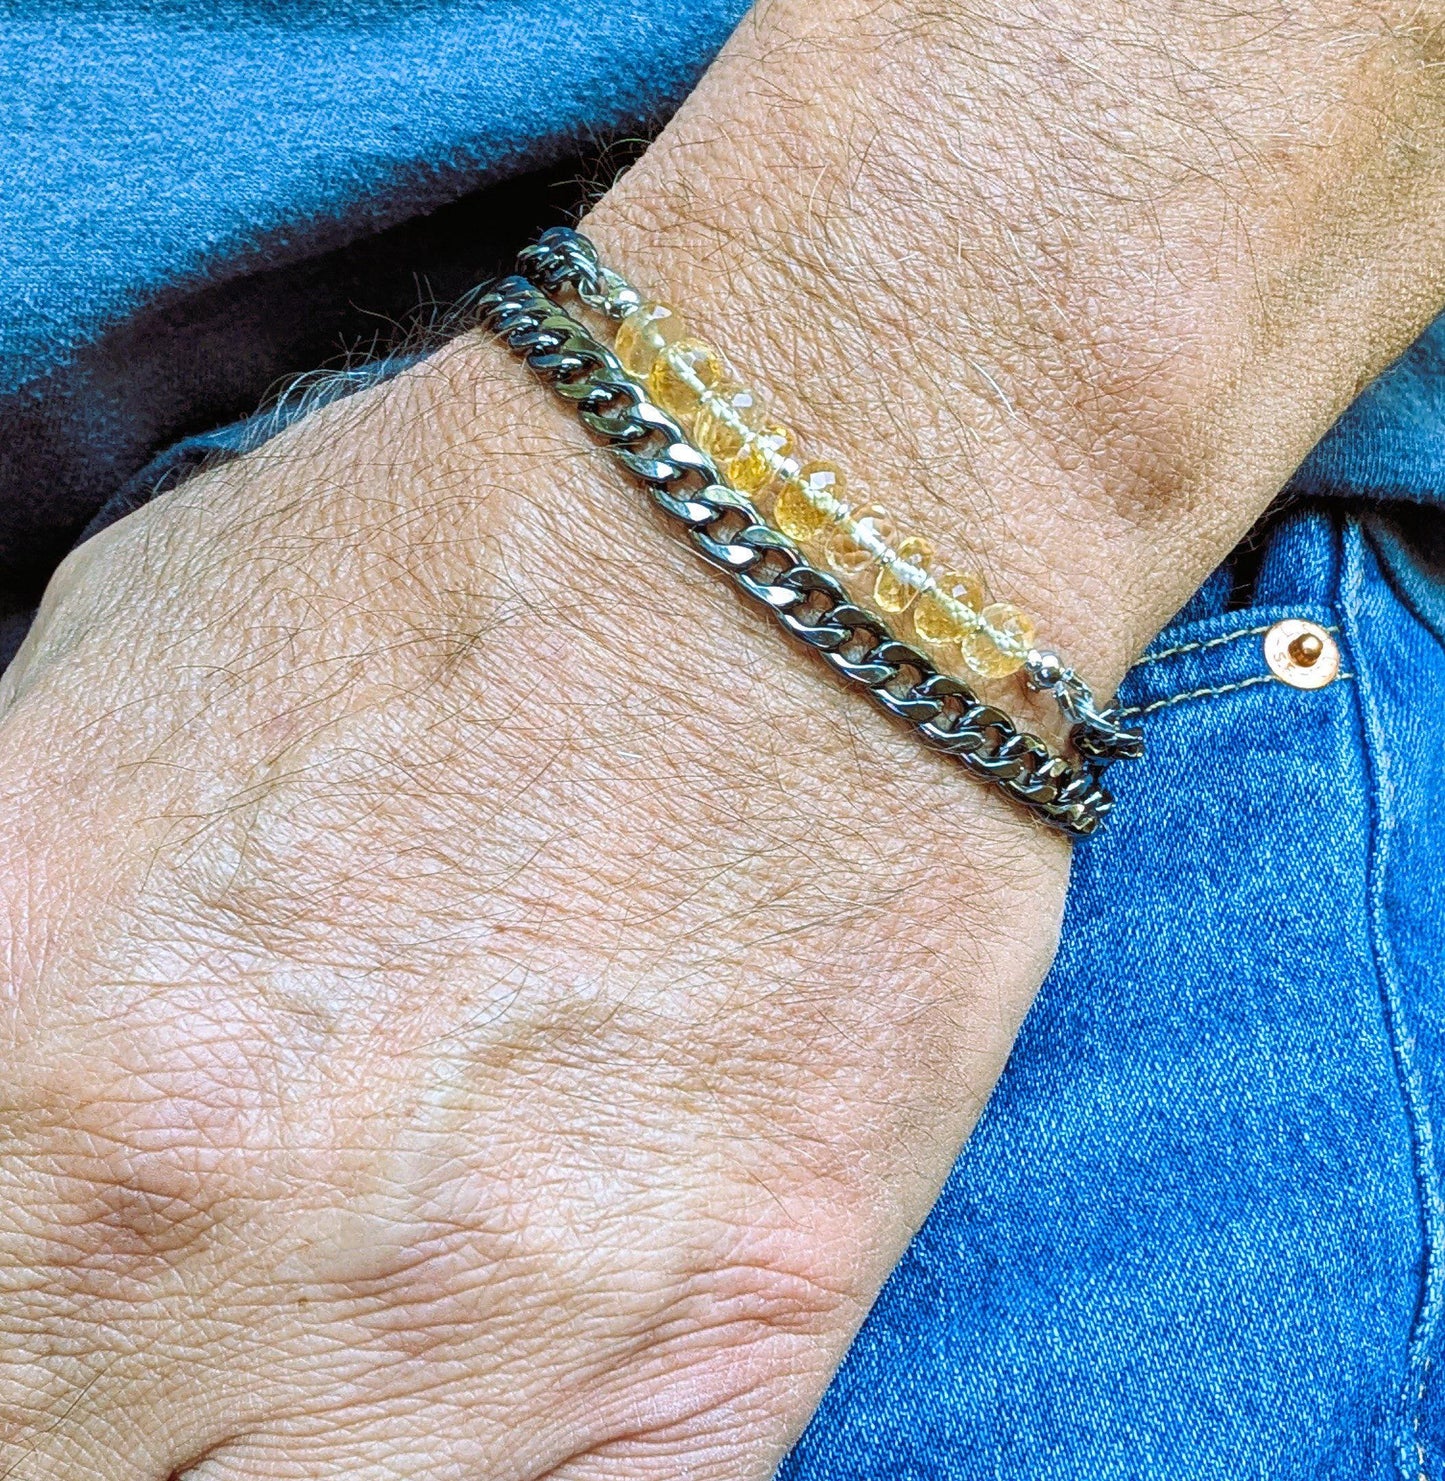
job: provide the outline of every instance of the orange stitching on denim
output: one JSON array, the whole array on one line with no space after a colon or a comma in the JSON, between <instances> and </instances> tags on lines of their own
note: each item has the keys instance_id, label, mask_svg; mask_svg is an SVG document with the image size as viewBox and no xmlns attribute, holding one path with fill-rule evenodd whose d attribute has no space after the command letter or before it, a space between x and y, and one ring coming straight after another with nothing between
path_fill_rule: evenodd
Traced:
<instances>
[{"instance_id":1,"label":"orange stitching on denim","mask_svg":"<svg viewBox=\"0 0 1445 1481\"><path fill-rule=\"evenodd\" d=\"M1119 713L1124 717L1140 717L1182 702L1226 694L1262 684L1282 682L1273 673L1255 676L1229 684L1183 692L1153 702L1147 705L1122 708ZM1352 672L1340 672L1334 683L1355 678Z\"/></svg>"},{"instance_id":2,"label":"orange stitching on denim","mask_svg":"<svg viewBox=\"0 0 1445 1481\"><path fill-rule=\"evenodd\" d=\"M1179 654L1210 649L1249 637L1262 635L1277 624L1269 623L1234 632L1210 639L1182 644L1153 653L1145 653L1133 667L1141 667ZM1332 634L1338 634L1339 626L1329 626L1324 629Z\"/></svg>"},{"instance_id":3,"label":"orange stitching on denim","mask_svg":"<svg viewBox=\"0 0 1445 1481\"><path fill-rule=\"evenodd\" d=\"M1187 643L1168 648L1152 654L1147 653L1138 660L1135 667L1139 667L1183 653L1209 649L1236 641L1246 637L1255 636L1266 633L1273 623L1227 634L1211 639Z\"/></svg>"}]
</instances>

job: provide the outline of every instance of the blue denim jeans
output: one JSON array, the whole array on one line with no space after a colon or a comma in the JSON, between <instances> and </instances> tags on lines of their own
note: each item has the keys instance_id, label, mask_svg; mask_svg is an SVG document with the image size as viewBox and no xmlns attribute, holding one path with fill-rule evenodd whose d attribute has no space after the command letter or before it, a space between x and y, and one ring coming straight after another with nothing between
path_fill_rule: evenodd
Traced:
<instances>
[{"instance_id":1,"label":"blue denim jeans","mask_svg":"<svg viewBox=\"0 0 1445 1481\"><path fill-rule=\"evenodd\" d=\"M1361 524L1316 507L1289 516L1271 537L1246 607L1226 609L1223 572L1135 666L1123 693L1148 730L1147 761L1116 772L1120 808L1105 830L1077 850L1061 951L974 1136L781 1476L793 1481L963 1481L993 1477L1309 1481L1445 1475L1445 1405L1439 1392L1442 1230L1434 1129L1445 1106L1445 649L1394 591ZM1313 693L1276 681L1263 659L1262 634L1283 617L1306 617L1330 629L1343 651L1341 678Z\"/></svg>"}]
</instances>

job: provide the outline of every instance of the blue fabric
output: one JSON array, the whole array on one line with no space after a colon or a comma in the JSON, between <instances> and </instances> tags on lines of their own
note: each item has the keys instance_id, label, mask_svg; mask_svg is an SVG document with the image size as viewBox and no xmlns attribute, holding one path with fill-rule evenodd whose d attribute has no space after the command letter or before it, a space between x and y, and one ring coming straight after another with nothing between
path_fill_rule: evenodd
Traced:
<instances>
[{"instance_id":1,"label":"blue fabric","mask_svg":"<svg viewBox=\"0 0 1445 1481\"><path fill-rule=\"evenodd\" d=\"M1445 1137L1445 534L1445 327L1438 325L1349 411L1296 475L1290 504L1198 593L1126 682L1149 736L1149 758L1118 776L1120 806L1108 829L1078 850L1061 952L983 1121L782 1475L789 1481L967 1481L971 1478L1409 1478L1445 1475L1445 1403L1437 1383L1445 1302L1439 1152ZM243 452L297 410L244 421L268 386L330 358L429 293L444 302L575 199L579 147L657 121L683 95L742 12L741 0L512 0L314 5L174 0L86 9L19 2L0 23L0 663L52 563L74 541L210 458ZM1260 630L1281 616L1309 616L1337 632L1348 676L1315 693L1269 678Z\"/></svg>"},{"instance_id":2,"label":"blue fabric","mask_svg":"<svg viewBox=\"0 0 1445 1481\"><path fill-rule=\"evenodd\" d=\"M999 1477L1308 1481L1434 1475L1445 1461L1445 1410L1434 1374L1441 1352L1438 1121L1445 1109L1445 780L1440 722L1419 696L1445 696L1445 652L1394 594L1359 526L1314 510L1290 517L1272 537L1248 608L1207 612L1166 631L1129 678L1123 699L1142 712L1149 759L1118 779L1119 811L1105 831L1078 849L1061 951L996 1092L932 1215L887 1287L812 1426L781 1475L788 1481L961 1481ZM1269 677L1261 630L1300 615L1336 633L1349 676L1318 692L1295 690Z\"/></svg>"},{"instance_id":3,"label":"blue fabric","mask_svg":"<svg viewBox=\"0 0 1445 1481\"><path fill-rule=\"evenodd\" d=\"M353 253L321 274L306 266L480 189L571 155L602 136L650 127L683 97L744 10L742 0L694 3L497 0L468 4L357 0L301 6L280 0L163 1L72 7L46 1L8 5L0 22L0 427L0 613L31 602L48 571L107 496L172 440L248 413L278 376L307 370L407 307L440 258L439 297L457 293L492 266L487 233L512 226L518 246L539 219L535 201L507 223L517 200L505 192L459 219L451 233L408 235L379 283Z\"/></svg>"},{"instance_id":4,"label":"blue fabric","mask_svg":"<svg viewBox=\"0 0 1445 1481\"><path fill-rule=\"evenodd\" d=\"M1362 495L1377 500L1402 500L1439 504L1445 501L1441 472L1445 465L1445 319L1441 319L1352 405L1297 473L1293 487L1303 495Z\"/></svg>"}]
</instances>

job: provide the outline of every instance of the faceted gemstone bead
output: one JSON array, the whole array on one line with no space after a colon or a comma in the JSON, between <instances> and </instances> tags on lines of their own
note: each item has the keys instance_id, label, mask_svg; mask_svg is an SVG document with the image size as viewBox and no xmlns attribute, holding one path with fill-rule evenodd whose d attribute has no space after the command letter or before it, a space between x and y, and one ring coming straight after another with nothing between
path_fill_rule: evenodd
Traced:
<instances>
[{"instance_id":1,"label":"faceted gemstone bead","mask_svg":"<svg viewBox=\"0 0 1445 1481\"><path fill-rule=\"evenodd\" d=\"M841 526L830 536L825 547L825 556L835 572L848 579L860 577L869 571L878 561L878 555L869 545L894 546L897 535L896 525L888 511L879 504L869 504L853 512L847 525Z\"/></svg>"},{"instance_id":2,"label":"faceted gemstone bead","mask_svg":"<svg viewBox=\"0 0 1445 1481\"><path fill-rule=\"evenodd\" d=\"M653 400L672 416L689 426L701 406L705 391L723 379L726 368L720 354L700 340L687 338L678 340L660 349L647 376L648 390Z\"/></svg>"},{"instance_id":3,"label":"faceted gemstone bead","mask_svg":"<svg viewBox=\"0 0 1445 1481\"><path fill-rule=\"evenodd\" d=\"M693 441L716 462L723 463L737 455L749 435L761 424L762 408L754 392L725 380L713 386L704 398L694 420Z\"/></svg>"},{"instance_id":4,"label":"faceted gemstone bead","mask_svg":"<svg viewBox=\"0 0 1445 1481\"><path fill-rule=\"evenodd\" d=\"M1007 603L995 603L982 609L981 620L995 635L978 628L964 637L960 646L965 661L974 672L985 678L998 678L1013 673L1023 666L1028 650L1035 645L1036 634L1033 622L1024 612Z\"/></svg>"},{"instance_id":5,"label":"faceted gemstone bead","mask_svg":"<svg viewBox=\"0 0 1445 1481\"><path fill-rule=\"evenodd\" d=\"M776 478L778 461L789 456L793 446L793 434L786 427L774 424L756 428L733 457L726 461L723 470L725 478L735 488L746 493L756 493L766 488Z\"/></svg>"},{"instance_id":6,"label":"faceted gemstone bead","mask_svg":"<svg viewBox=\"0 0 1445 1481\"><path fill-rule=\"evenodd\" d=\"M961 570L950 570L934 575L935 591L926 591L919 596L912 609L912 620L915 633L925 644L938 645L959 641L976 626L977 616L984 604L984 588L981 579L974 573Z\"/></svg>"},{"instance_id":7,"label":"faceted gemstone bead","mask_svg":"<svg viewBox=\"0 0 1445 1481\"><path fill-rule=\"evenodd\" d=\"M684 326L681 317L668 305L658 302L646 302L623 319L617 329L614 348L617 356L626 370L636 378L645 379L652 368L660 351L683 336Z\"/></svg>"},{"instance_id":8,"label":"faceted gemstone bead","mask_svg":"<svg viewBox=\"0 0 1445 1481\"><path fill-rule=\"evenodd\" d=\"M778 490L772 512L774 523L788 537L799 542L812 540L833 523L840 513L847 513L844 498L846 483L842 470L827 461L814 461L803 466L796 475L783 481Z\"/></svg>"},{"instance_id":9,"label":"faceted gemstone bead","mask_svg":"<svg viewBox=\"0 0 1445 1481\"><path fill-rule=\"evenodd\" d=\"M879 572L874 587L874 603L883 612L893 614L903 612L918 596L920 588L899 575L894 566L884 566ZM911 536L899 541L895 547L899 562L921 573L926 569L933 557L932 545L923 537Z\"/></svg>"}]
</instances>

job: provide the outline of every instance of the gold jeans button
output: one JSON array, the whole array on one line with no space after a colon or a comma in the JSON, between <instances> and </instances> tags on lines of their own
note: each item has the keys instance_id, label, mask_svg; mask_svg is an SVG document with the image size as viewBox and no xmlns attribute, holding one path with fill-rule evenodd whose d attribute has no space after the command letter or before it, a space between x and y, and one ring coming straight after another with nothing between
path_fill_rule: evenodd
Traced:
<instances>
[{"instance_id":1,"label":"gold jeans button","mask_svg":"<svg viewBox=\"0 0 1445 1481\"><path fill-rule=\"evenodd\" d=\"M1338 676L1340 665L1339 648L1331 635L1317 624L1301 619L1286 619L1275 624L1265 633L1263 645L1265 659L1272 673L1283 682L1299 689L1312 690L1325 687Z\"/></svg>"}]
</instances>

